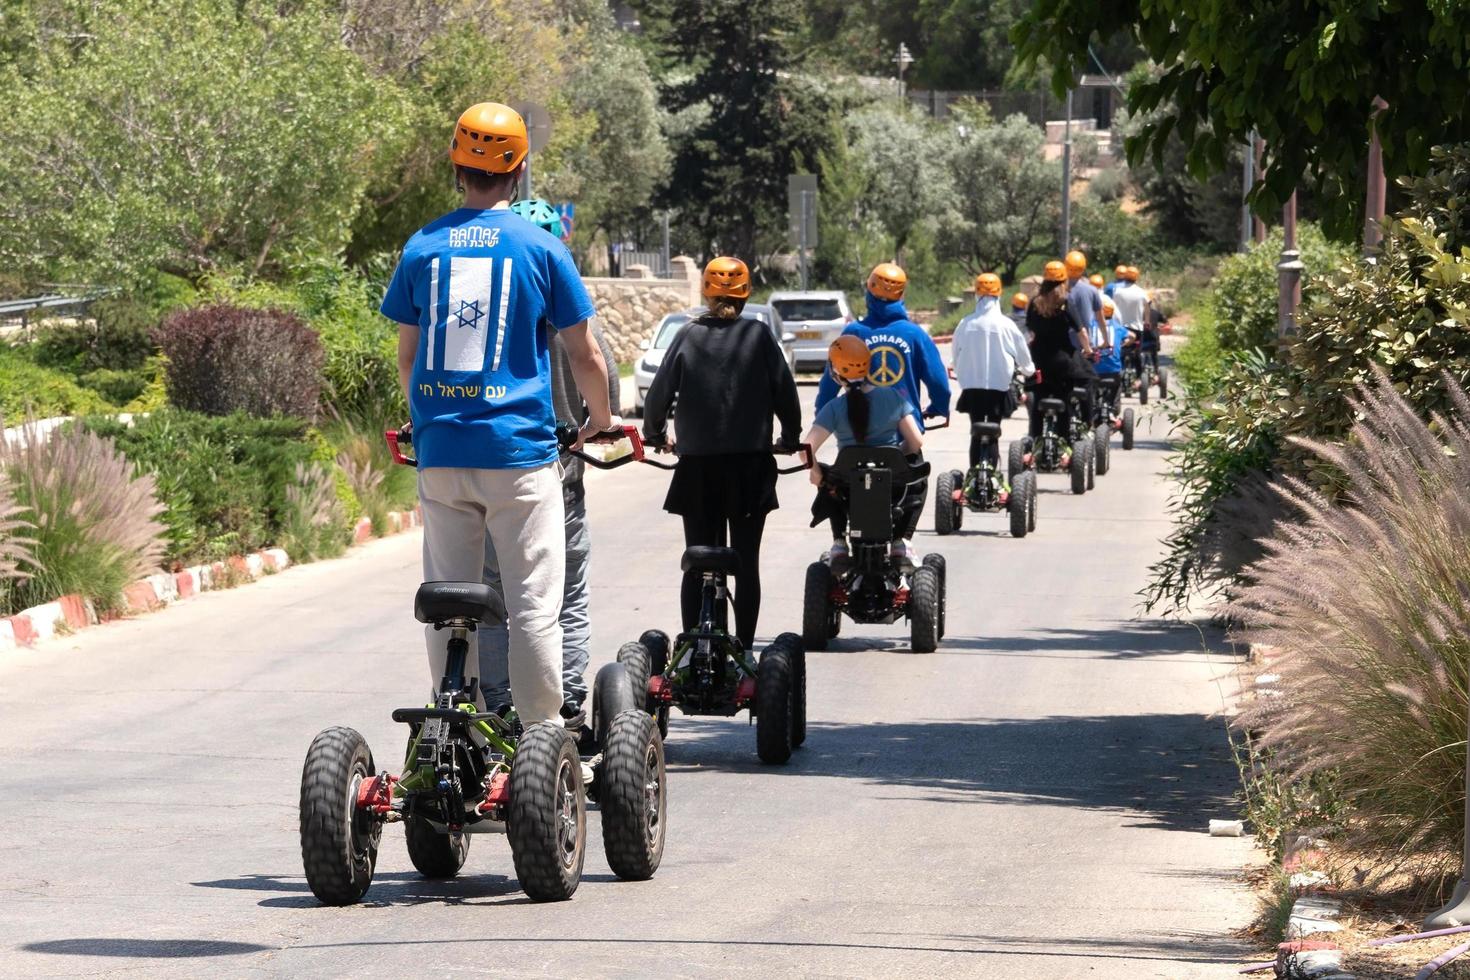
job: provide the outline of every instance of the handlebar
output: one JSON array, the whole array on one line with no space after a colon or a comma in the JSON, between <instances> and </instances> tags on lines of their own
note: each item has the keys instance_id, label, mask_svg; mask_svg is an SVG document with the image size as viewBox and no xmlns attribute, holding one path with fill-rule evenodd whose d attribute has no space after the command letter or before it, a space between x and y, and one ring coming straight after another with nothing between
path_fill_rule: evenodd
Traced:
<instances>
[{"instance_id":1,"label":"handlebar","mask_svg":"<svg viewBox=\"0 0 1470 980\"><path fill-rule=\"evenodd\" d=\"M789 474L811 469L814 465L814 458L811 446L807 443L802 443L792 447L775 446L771 449L773 453L779 455L800 455L803 460L799 465L785 467L777 467L777 473L782 474Z\"/></svg>"},{"instance_id":2,"label":"handlebar","mask_svg":"<svg viewBox=\"0 0 1470 980\"><path fill-rule=\"evenodd\" d=\"M412 439L410 425L406 425L396 430L385 430L385 438L393 460L395 464L417 467L417 458L405 456L400 449L400 445L412 445Z\"/></svg>"},{"instance_id":3,"label":"handlebar","mask_svg":"<svg viewBox=\"0 0 1470 980\"><path fill-rule=\"evenodd\" d=\"M925 419L924 431L933 431L949 427L950 423L950 415L938 416L932 416L926 415L922 417ZM935 419L942 419L942 422L936 422L932 424L927 423L930 418Z\"/></svg>"}]
</instances>

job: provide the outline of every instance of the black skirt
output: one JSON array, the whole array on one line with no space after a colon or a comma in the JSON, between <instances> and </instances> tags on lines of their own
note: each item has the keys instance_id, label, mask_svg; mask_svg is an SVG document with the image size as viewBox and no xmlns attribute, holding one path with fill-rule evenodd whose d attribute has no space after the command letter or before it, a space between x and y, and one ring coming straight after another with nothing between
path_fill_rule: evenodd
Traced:
<instances>
[{"instance_id":1,"label":"black skirt","mask_svg":"<svg viewBox=\"0 0 1470 980\"><path fill-rule=\"evenodd\" d=\"M766 514L778 508L776 492L777 464L771 452L680 456L664 503L666 512L705 520L738 518Z\"/></svg>"}]
</instances>

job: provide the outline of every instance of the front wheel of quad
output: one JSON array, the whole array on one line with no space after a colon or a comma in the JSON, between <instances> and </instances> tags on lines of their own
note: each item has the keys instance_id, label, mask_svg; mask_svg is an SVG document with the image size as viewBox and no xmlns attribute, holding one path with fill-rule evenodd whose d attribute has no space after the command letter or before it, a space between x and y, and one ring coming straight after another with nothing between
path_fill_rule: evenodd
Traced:
<instances>
[{"instance_id":1,"label":"front wheel of quad","mask_svg":"<svg viewBox=\"0 0 1470 980\"><path fill-rule=\"evenodd\" d=\"M1168 373L1166 368L1160 367L1157 373L1160 399L1166 398L1168 393Z\"/></svg>"},{"instance_id":2,"label":"front wheel of quad","mask_svg":"<svg viewBox=\"0 0 1470 980\"><path fill-rule=\"evenodd\" d=\"M1096 469L1097 475L1106 475L1110 468L1110 447L1111 425L1107 421L1096 425L1094 432L1094 445L1096 460Z\"/></svg>"},{"instance_id":3,"label":"front wheel of quad","mask_svg":"<svg viewBox=\"0 0 1470 980\"><path fill-rule=\"evenodd\" d=\"M756 721L757 750L760 760L767 764L784 764L791 757L795 723L796 665L792 650L784 643L774 642L761 654L757 676Z\"/></svg>"},{"instance_id":4,"label":"front wheel of quad","mask_svg":"<svg viewBox=\"0 0 1470 980\"><path fill-rule=\"evenodd\" d=\"M335 726L319 733L309 748L303 770L299 810L301 846L305 877L312 893L325 905L342 906L357 902L366 893L373 876L381 833L381 821L356 805L360 786L375 775L373 757L363 737L353 729Z\"/></svg>"},{"instance_id":5,"label":"front wheel of quad","mask_svg":"<svg viewBox=\"0 0 1470 980\"><path fill-rule=\"evenodd\" d=\"M599 751L605 752L613 720L624 711L631 710L646 711L646 694L640 697L635 687L636 678L625 662L615 662L601 667L594 679L591 716L591 725L596 746ZM593 799L600 799L602 779L598 778L594 782L592 793ZM646 680L642 688L646 693L647 685Z\"/></svg>"},{"instance_id":6,"label":"front wheel of quad","mask_svg":"<svg viewBox=\"0 0 1470 980\"><path fill-rule=\"evenodd\" d=\"M1010 443L1008 450L1008 479L1013 482L1019 473L1027 469L1025 462L1025 455L1026 449L1023 440L1015 440Z\"/></svg>"},{"instance_id":7,"label":"front wheel of quad","mask_svg":"<svg viewBox=\"0 0 1470 980\"><path fill-rule=\"evenodd\" d=\"M935 529L937 534L941 536L949 535L957 529L956 508L954 502L955 482L952 470L939 473L936 480L935 507Z\"/></svg>"},{"instance_id":8,"label":"front wheel of quad","mask_svg":"<svg viewBox=\"0 0 1470 980\"><path fill-rule=\"evenodd\" d=\"M931 653L937 648L939 639L939 623L942 598L942 586L937 570L931 566L922 566L915 570L911 580L908 607L911 636L911 647L914 653Z\"/></svg>"},{"instance_id":9,"label":"front wheel of quad","mask_svg":"<svg viewBox=\"0 0 1470 980\"><path fill-rule=\"evenodd\" d=\"M1036 478L1034 473L1028 472L1021 475L1012 486L1012 495L1019 495L1025 500L1026 528L1027 533L1036 531L1037 515L1037 501Z\"/></svg>"},{"instance_id":10,"label":"front wheel of quad","mask_svg":"<svg viewBox=\"0 0 1470 980\"><path fill-rule=\"evenodd\" d=\"M785 649L790 654L793 680L791 744L793 749L801 746L806 739L807 679L807 668L804 646L800 637L793 633L788 632L777 635L770 646Z\"/></svg>"},{"instance_id":11,"label":"front wheel of quad","mask_svg":"<svg viewBox=\"0 0 1470 980\"><path fill-rule=\"evenodd\" d=\"M651 651L641 642L629 642L622 645L616 655L616 662L622 664L626 670L636 696L639 692L643 692L644 697L636 699L641 702L646 700L649 679L653 672Z\"/></svg>"},{"instance_id":12,"label":"front wheel of quad","mask_svg":"<svg viewBox=\"0 0 1470 980\"><path fill-rule=\"evenodd\" d=\"M939 593L940 597L938 623L938 638L942 640L947 632L947 563L945 557L936 553L923 556L922 565L935 568L938 574L939 582Z\"/></svg>"},{"instance_id":13,"label":"front wheel of quad","mask_svg":"<svg viewBox=\"0 0 1470 980\"><path fill-rule=\"evenodd\" d=\"M1087 490L1095 490L1096 478L1096 454L1093 440L1084 440L1082 448L1086 466Z\"/></svg>"},{"instance_id":14,"label":"front wheel of quad","mask_svg":"<svg viewBox=\"0 0 1470 980\"><path fill-rule=\"evenodd\" d=\"M645 880L651 878L659 867L664 846L667 809L667 793L664 749L653 718L640 710L620 713L612 722L602 764L600 805L604 851L611 870L623 880Z\"/></svg>"},{"instance_id":15,"label":"front wheel of quad","mask_svg":"<svg viewBox=\"0 0 1470 980\"><path fill-rule=\"evenodd\" d=\"M1145 369L1140 378L1138 395L1139 405L1147 405L1149 397L1149 388L1151 383L1151 379Z\"/></svg>"},{"instance_id":16,"label":"front wheel of quad","mask_svg":"<svg viewBox=\"0 0 1470 980\"><path fill-rule=\"evenodd\" d=\"M1085 457L1083 448L1087 443L1080 443L1072 452L1068 468L1071 490L1074 495L1080 495L1085 494L1087 487L1087 461Z\"/></svg>"},{"instance_id":17,"label":"front wheel of quad","mask_svg":"<svg viewBox=\"0 0 1470 980\"><path fill-rule=\"evenodd\" d=\"M440 833L423 817L410 817L405 823L405 838L410 859L413 865L424 877L432 879L448 879L456 876L465 862L470 844L469 835Z\"/></svg>"},{"instance_id":18,"label":"front wheel of quad","mask_svg":"<svg viewBox=\"0 0 1470 980\"><path fill-rule=\"evenodd\" d=\"M1122 437L1121 441L1122 447L1125 451L1131 451L1134 446L1135 422L1135 415L1132 408L1126 408L1123 413L1121 428Z\"/></svg>"},{"instance_id":19,"label":"front wheel of quad","mask_svg":"<svg viewBox=\"0 0 1470 980\"><path fill-rule=\"evenodd\" d=\"M819 561L809 565L806 572L803 601L802 639L806 649L817 651L825 650L830 637L833 611L831 607L831 596L833 577L830 568L826 563Z\"/></svg>"},{"instance_id":20,"label":"front wheel of quad","mask_svg":"<svg viewBox=\"0 0 1470 980\"><path fill-rule=\"evenodd\" d=\"M1010 532L1014 538L1023 538L1030 529L1028 524L1030 501L1023 489L1029 484L1034 486L1034 475L1027 473L1021 473L1012 481L1010 494L1007 504Z\"/></svg>"},{"instance_id":21,"label":"front wheel of quad","mask_svg":"<svg viewBox=\"0 0 1470 980\"><path fill-rule=\"evenodd\" d=\"M537 903L570 899L579 885L585 854L586 813L580 763L575 746L563 727L548 721L532 725L519 740L510 773L507 834L518 879L527 896Z\"/></svg>"}]
</instances>

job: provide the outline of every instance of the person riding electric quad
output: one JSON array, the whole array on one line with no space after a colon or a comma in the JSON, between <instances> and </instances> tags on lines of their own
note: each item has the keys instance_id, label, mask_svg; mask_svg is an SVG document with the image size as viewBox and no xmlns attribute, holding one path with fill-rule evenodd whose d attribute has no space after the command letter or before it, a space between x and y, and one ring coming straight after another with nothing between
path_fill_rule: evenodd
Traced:
<instances>
[{"instance_id":1,"label":"person riding electric quad","mask_svg":"<svg viewBox=\"0 0 1470 980\"><path fill-rule=\"evenodd\" d=\"M1011 311L1009 315L1013 322L1022 330L1024 336L1027 309L1029 302L1029 298L1025 292L1015 292L1011 298Z\"/></svg>"},{"instance_id":2,"label":"person riding electric quad","mask_svg":"<svg viewBox=\"0 0 1470 980\"><path fill-rule=\"evenodd\" d=\"M1114 267L1113 278L1102 290L1105 297L1110 299L1113 298L1115 291L1123 286L1125 282L1124 274L1128 267L1122 263Z\"/></svg>"},{"instance_id":3,"label":"person riding electric quad","mask_svg":"<svg viewBox=\"0 0 1470 980\"><path fill-rule=\"evenodd\" d=\"M914 409L915 420L923 431L925 417L948 417L951 393L942 357L929 334L909 318L903 299L907 284L907 274L898 265L884 262L873 269L866 283L866 315L843 331L843 335L853 335L864 341L871 354L870 380L877 387L896 387ZM829 371L824 373L818 388L815 408L819 411L838 394L838 383ZM918 517L915 513L913 524L905 527L894 549L911 560L914 552L909 542L916 530ZM920 412L920 381L929 395L929 404Z\"/></svg>"},{"instance_id":4,"label":"person riding electric quad","mask_svg":"<svg viewBox=\"0 0 1470 980\"><path fill-rule=\"evenodd\" d=\"M1137 283L1139 272L1136 267L1128 266L1123 270L1123 284L1113 292L1113 300L1117 310L1117 318L1138 340L1137 352L1140 358L1140 384L1141 400L1147 401L1147 388L1150 383L1148 357L1144 353L1150 345L1155 351L1157 347L1156 337L1151 346L1148 342L1146 317L1148 302L1148 295Z\"/></svg>"},{"instance_id":5,"label":"person riding electric quad","mask_svg":"<svg viewBox=\"0 0 1470 980\"><path fill-rule=\"evenodd\" d=\"M799 394L779 343L763 322L740 316L751 291L749 271L740 259L721 256L710 261L703 272L702 291L709 309L678 332L655 375L644 404L644 441L655 449L677 451L678 461L663 507L683 518L686 546L732 546L739 559L734 600L737 637L745 650L753 650L761 602L760 548L767 515L778 506L776 495L777 467L772 454L773 414L781 423L781 445L795 448L802 420ZM698 624L703 602L703 572L692 568L685 571L681 592L682 629L689 631ZM668 438L665 424L677 397L676 441Z\"/></svg>"},{"instance_id":6,"label":"person riding electric quad","mask_svg":"<svg viewBox=\"0 0 1470 980\"><path fill-rule=\"evenodd\" d=\"M1017 371L1026 376L1034 375L1035 367L1024 334L999 308L1000 278L992 273L981 273L974 282L977 298L975 311L960 321L954 332L952 346L952 366L961 391L956 408L969 416L972 424L969 464L972 469L978 465L983 451L998 470L999 448L995 440L981 441L974 427L977 423L988 422L998 424L1011 414L1012 380Z\"/></svg>"},{"instance_id":7,"label":"person riding electric quad","mask_svg":"<svg viewBox=\"0 0 1470 980\"><path fill-rule=\"evenodd\" d=\"M569 730L574 731L584 747L591 734L585 704L589 692L585 676L589 661L591 628L589 615L590 583L589 577L590 537L586 511L583 461L568 452L560 456L565 514L566 565L560 621L563 633L562 658L563 700L561 714ZM508 658L509 635L507 623L482 624L479 630L479 674L484 701L492 709L504 713L511 701ZM552 334L549 350L551 366L550 391L556 420L585 425L589 416L587 405L578 395L566 346L560 334ZM561 216L549 203L538 198L513 202L511 211L560 239L563 232ZM504 592L493 538L486 535L483 581L499 592ZM589 321L589 328L607 365L614 365L617 360L596 318ZM621 404L618 371L608 370L609 405L615 408Z\"/></svg>"},{"instance_id":8,"label":"person riding electric quad","mask_svg":"<svg viewBox=\"0 0 1470 980\"><path fill-rule=\"evenodd\" d=\"M1102 295L1085 277L1087 262L1085 254L1077 250L1068 252L1064 260L1068 282L1067 311L1072 321L1075 347L1081 348L1084 341L1089 345L1093 332L1102 318ZM1082 376L1077 378L1075 387L1086 388L1085 409L1089 419L1094 415L1097 398L1097 385L1096 374L1092 367L1095 356L1089 353L1081 362ZM1110 335L1104 326L1103 346L1111 345Z\"/></svg>"},{"instance_id":9,"label":"person riding electric quad","mask_svg":"<svg viewBox=\"0 0 1470 980\"><path fill-rule=\"evenodd\" d=\"M1091 455L1090 442L1076 446L1068 444L1073 430L1070 405L1073 387L1089 384L1095 377L1091 369L1092 349L1088 332L1076 332L1067 309L1069 294L1066 266L1060 261L1049 261L1044 267L1041 289L1028 307L1027 328L1032 338L1031 349L1038 376L1028 406L1030 412L1030 431L1025 454L1035 453L1043 433L1044 417L1050 412L1055 415L1055 433L1062 442L1056 459L1047 464L1060 468L1070 468L1075 458L1084 472ZM1075 493L1085 492L1086 472L1080 484L1074 471L1073 488Z\"/></svg>"}]
</instances>

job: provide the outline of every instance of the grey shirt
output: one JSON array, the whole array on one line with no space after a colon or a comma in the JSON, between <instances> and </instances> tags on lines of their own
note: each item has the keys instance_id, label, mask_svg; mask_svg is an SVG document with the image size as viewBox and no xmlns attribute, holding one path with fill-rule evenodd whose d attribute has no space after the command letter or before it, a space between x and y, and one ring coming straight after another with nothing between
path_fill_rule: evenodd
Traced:
<instances>
[{"instance_id":1,"label":"grey shirt","mask_svg":"<svg viewBox=\"0 0 1470 980\"><path fill-rule=\"evenodd\" d=\"M557 422L571 421L580 426L589 418L588 408L578 392L569 357L558 333L553 332L550 344L552 404ZM616 359L597 320L593 319L589 323L589 328L602 353L608 369L610 406L613 414L618 416L621 406L620 381ZM585 462L564 453L561 458L564 469L563 487L571 488L580 486L585 473Z\"/></svg>"},{"instance_id":2,"label":"grey shirt","mask_svg":"<svg viewBox=\"0 0 1470 980\"><path fill-rule=\"evenodd\" d=\"M1066 307L1073 326L1074 334L1079 332L1084 336L1090 336L1090 330L1094 321L1102 322L1102 298L1100 292L1084 279L1080 279L1070 285ZM1074 347L1081 348L1080 342L1074 337Z\"/></svg>"}]
</instances>

